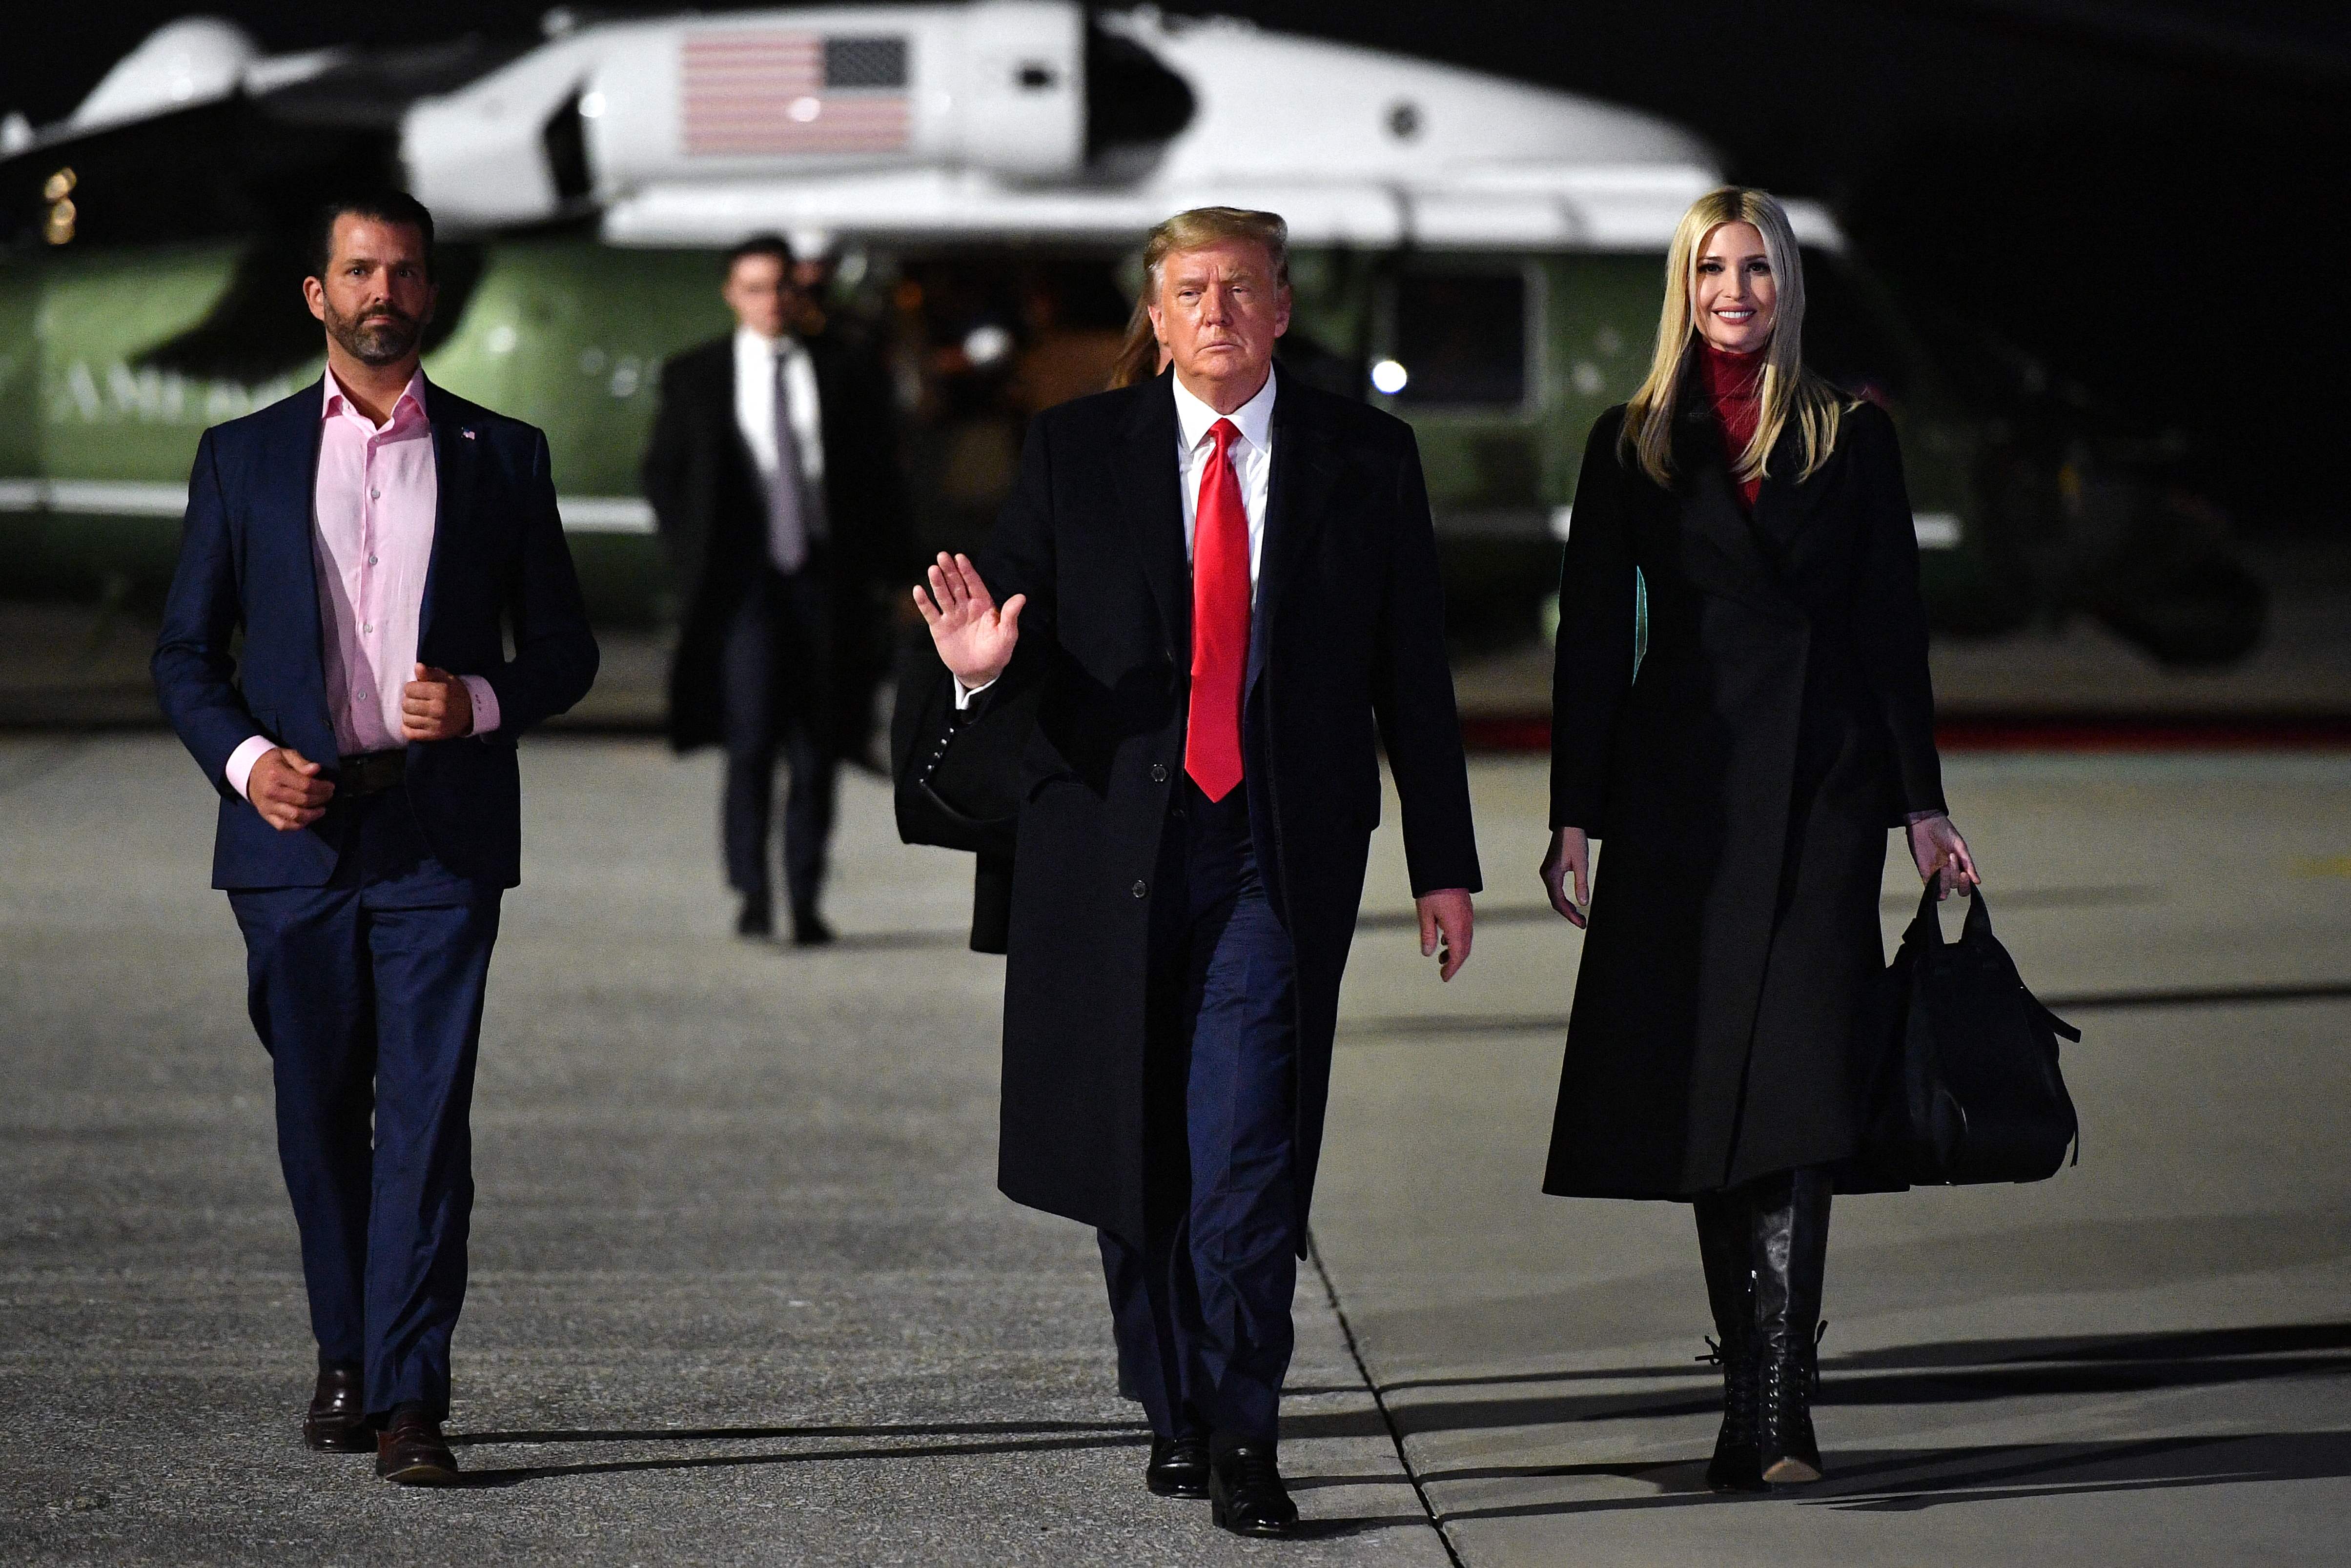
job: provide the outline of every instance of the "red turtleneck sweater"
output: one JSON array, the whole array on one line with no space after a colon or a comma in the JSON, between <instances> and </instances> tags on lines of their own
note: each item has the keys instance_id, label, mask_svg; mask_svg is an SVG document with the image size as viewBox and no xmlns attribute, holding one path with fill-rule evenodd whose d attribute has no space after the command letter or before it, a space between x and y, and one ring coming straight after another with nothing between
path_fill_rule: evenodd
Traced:
<instances>
[{"instance_id":1,"label":"red turtleneck sweater","mask_svg":"<svg viewBox=\"0 0 2351 1568\"><path fill-rule=\"evenodd\" d=\"M1760 477L1737 479L1738 465L1761 421L1760 386L1764 361L1760 354L1735 354L1701 342L1701 384L1723 441L1726 462L1748 507L1752 508L1760 489Z\"/></svg>"}]
</instances>

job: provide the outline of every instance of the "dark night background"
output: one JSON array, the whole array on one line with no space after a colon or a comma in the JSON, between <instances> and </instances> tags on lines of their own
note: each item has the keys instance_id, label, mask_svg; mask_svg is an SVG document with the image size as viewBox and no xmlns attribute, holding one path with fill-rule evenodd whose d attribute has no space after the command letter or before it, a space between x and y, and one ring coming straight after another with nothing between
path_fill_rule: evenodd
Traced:
<instances>
[{"instance_id":1,"label":"dark night background","mask_svg":"<svg viewBox=\"0 0 2351 1568\"><path fill-rule=\"evenodd\" d=\"M1249 16L1264 25L1435 57L1654 110L1693 127L1720 149L1733 177L1831 202L1865 259L1897 290L1914 324L1963 371L1986 341L2006 341L2085 392L2112 428L2138 436L2185 435L2190 480L2226 502L2244 531L2271 536L2340 531L2337 385L2345 359L2344 151L2351 138L2351 8L2335 0L2227 5L2206 0L1977 0L1912 5L1869 0L1793 0L1779 5L1586 5L1553 0L1452 0L1442 5L1342 4L1340 0L1236 0L1169 8ZM470 31L530 37L543 7L528 0L423 0L377 9L118 1L48 10L38 31L0 57L0 104L42 123L60 117L156 25L199 9L230 16L269 49L444 40Z\"/></svg>"}]
</instances>

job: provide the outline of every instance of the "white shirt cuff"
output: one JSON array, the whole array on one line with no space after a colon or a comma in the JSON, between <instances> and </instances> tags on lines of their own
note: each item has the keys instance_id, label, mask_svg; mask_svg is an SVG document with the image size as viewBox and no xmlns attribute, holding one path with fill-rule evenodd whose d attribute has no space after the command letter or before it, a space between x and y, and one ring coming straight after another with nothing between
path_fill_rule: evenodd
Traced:
<instances>
[{"instance_id":1,"label":"white shirt cuff","mask_svg":"<svg viewBox=\"0 0 2351 1568\"><path fill-rule=\"evenodd\" d=\"M458 677L469 692L474 726L468 734L476 737L486 736L499 728L500 710L496 694L485 677L468 674Z\"/></svg>"},{"instance_id":2,"label":"white shirt cuff","mask_svg":"<svg viewBox=\"0 0 2351 1568\"><path fill-rule=\"evenodd\" d=\"M958 677L954 679L956 695L955 706L958 712L967 710L973 698L993 686L998 681L994 679L977 687L966 688Z\"/></svg>"},{"instance_id":3,"label":"white shirt cuff","mask_svg":"<svg viewBox=\"0 0 2351 1568\"><path fill-rule=\"evenodd\" d=\"M262 756L276 748L275 743L264 736L256 735L244 742L232 753L225 765L225 775L227 783L240 796L250 800L248 789L251 771Z\"/></svg>"}]
</instances>

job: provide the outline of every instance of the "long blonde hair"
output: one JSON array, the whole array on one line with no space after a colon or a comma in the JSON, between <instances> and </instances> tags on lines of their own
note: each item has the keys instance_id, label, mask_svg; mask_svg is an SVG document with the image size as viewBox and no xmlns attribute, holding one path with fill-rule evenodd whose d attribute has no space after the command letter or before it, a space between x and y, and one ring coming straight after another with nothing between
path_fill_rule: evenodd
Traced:
<instances>
[{"instance_id":1,"label":"long blonde hair","mask_svg":"<svg viewBox=\"0 0 2351 1568\"><path fill-rule=\"evenodd\" d=\"M1765 476L1769 455L1792 416L1798 426L1802 456L1797 478L1810 477L1833 453L1848 399L1802 363L1801 337L1805 303L1801 252L1783 205L1766 191L1725 185L1698 198L1678 222L1667 253L1663 308L1651 368L1627 405L1619 444L1660 486L1671 485L1674 424L1691 361L1700 340L1694 312L1698 264L1706 238L1725 224L1745 222L1761 235L1776 289L1774 326L1763 350L1758 428L1734 467L1740 481Z\"/></svg>"},{"instance_id":2,"label":"long blonde hair","mask_svg":"<svg viewBox=\"0 0 2351 1568\"><path fill-rule=\"evenodd\" d=\"M1148 311L1149 295L1137 298L1106 384L1108 390L1115 390L1154 378L1158 372L1164 353Z\"/></svg>"}]
</instances>

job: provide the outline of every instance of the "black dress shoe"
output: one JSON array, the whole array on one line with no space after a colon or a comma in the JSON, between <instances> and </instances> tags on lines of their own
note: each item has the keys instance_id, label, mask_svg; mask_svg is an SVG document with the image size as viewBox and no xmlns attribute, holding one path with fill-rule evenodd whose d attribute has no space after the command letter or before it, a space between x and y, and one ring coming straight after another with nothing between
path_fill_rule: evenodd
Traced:
<instances>
[{"instance_id":1,"label":"black dress shoe","mask_svg":"<svg viewBox=\"0 0 2351 1568\"><path fill-rule=\"evenodd\" d=\"M1145 1474L1147 1489L1156 1496L1205 1500L1209 1495L1210 1458L1207 1440L1197 1437L1154 1437Z\"/></svg>"},{"instance_id":2,"label":"black dress shoe","mask_svg":"<svg viewBox=\"0 0 2351 1568\"><path fill-rule=\"evenodd\" d=\"M1278 1539L1293 1535L1299 1524L1299 1512L1279 1471L1276 1444L1267 1442L1239 1445L1216 1452L1212 1458L1209 1488L1213 1523L1231 1532L1246 1536Z\"/></svg>"},{"instance_id":3,"label":"black dress shoe","mask_svg":"<svg viewBox=\"0 0 2351 1568\"><path fill-rule=\"evenodd\" d=\"M378 1437L376 1470L380 1478L399 1485L423 1487L453 1485L460 1479L457 1463L443 1436L438 1422L425 1416L420 1406L396 1406L388 1427Z\"/></svg>"},{"instance_id":4,"label":"black dress shoe","mask_svg":"<svg viewBox=\"0 0 2351 1568\"><path fill-rule=\"evenodd\" d=\"M736 932L738 936L758 939L768 938L773 932L772 908L766 899L747 897L743 902L736 925Z\"/></svg>"},{"instance_id":5,"label":"black dress shoe","mask_svg":"<svg viewBox=\"0 0 2351 1568\"><path fill-rule=\"evenodd\" d=\"M799 946L816 946L829 944L835 940L835 932L813 908L794 910L792 943Z\"/></svg>"},{"instance_id":6,"label":"black dress shoe","mask_svg":"<svg viewBox=\"0 0 2351 1568\"><path fill-rule=\"evenodd\" d=\"M301 1426L304 1441L312 1449L335 1452L372 1452L377 1448L376 1436L366 1418L363 1407L361 1370L355 1367L334 1366L321 1368Z\"/></svg>"}]
</instances>

